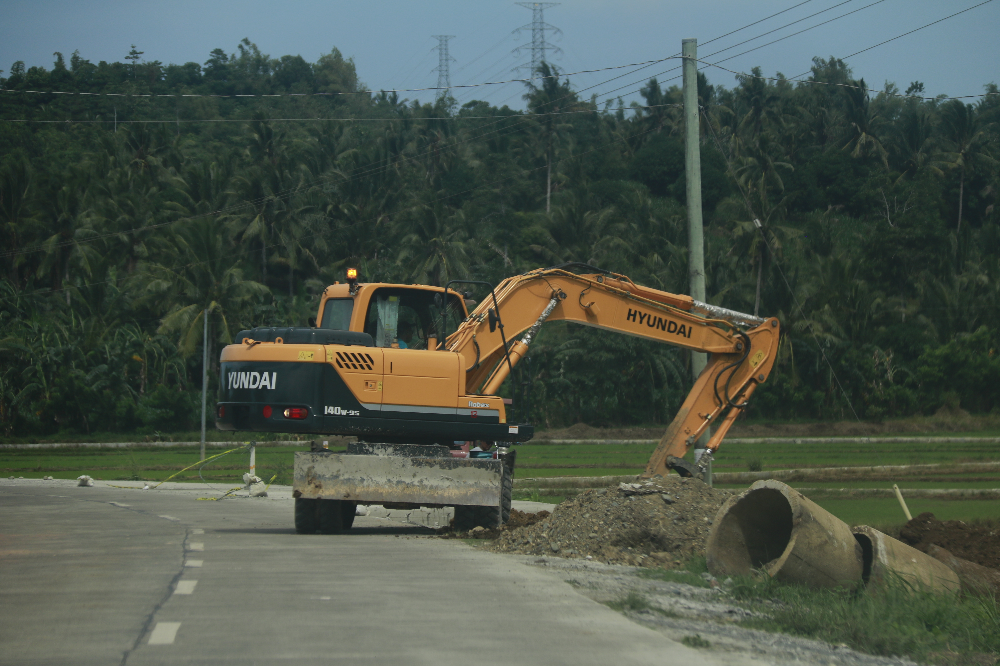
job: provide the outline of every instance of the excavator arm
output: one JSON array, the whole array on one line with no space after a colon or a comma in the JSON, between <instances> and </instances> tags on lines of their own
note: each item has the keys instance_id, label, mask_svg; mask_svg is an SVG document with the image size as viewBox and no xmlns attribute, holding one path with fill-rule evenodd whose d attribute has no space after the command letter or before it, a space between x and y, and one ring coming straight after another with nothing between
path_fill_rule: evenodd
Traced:
<instances>
[{"instance_id":1,"label":"excavator arm","mask_svg":"<svg viewBox=\"0 0 1000 666\"><path fill-rule=\"evenodd\" d=\"M643 476L663 475L673 468L688 476L694 470L680 459L710 427L715 427L707 446L709 454L718 449L725 435L757 386L767 380L778 350L780 326L776 318L763 319L706 304L684 296L637 285L625 276L577 264L532 271L504 280L445 341L445 349L460 354L465 371L468 394L495 395L517 362L524 357L540 326L547 320L561 320L657 341L710 354L709 360L651 458Z\"/></svg>"}]
</instances>

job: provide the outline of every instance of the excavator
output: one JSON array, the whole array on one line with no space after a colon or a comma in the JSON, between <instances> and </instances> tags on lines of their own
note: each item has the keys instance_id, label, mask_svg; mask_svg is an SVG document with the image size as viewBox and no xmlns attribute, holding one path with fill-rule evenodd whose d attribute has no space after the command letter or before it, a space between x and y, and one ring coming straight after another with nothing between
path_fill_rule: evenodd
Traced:
<instances>
[{"instance_id":1,"label":"excavator","mask_svg":"<svg viewBox=\"0 0 1000 666\"><path fill-rule=\"evenodd\" d=\"M355 437L345 453L335 453L315 442L311 451L295 453L293 489L296 530L301 533L335 533L351 528L358 503L389 508L454 507L454 527L459 530L502 525L509 518L516 445L532 439L533 426L507 420L507 401L498 394L546 321L566 321L707 353L709 359L651 457L643 476L699 476L757 387L768 379L778 350L780 327L777 318L760 318L634 283L626 276L580 263L532 270L503 280L499 285L454 279L443 287L360 282L356 269L348 269L345 283L335 282L323 291L314 326L246 329L221 352L221 380L215 427L224 430L265 431ZM479 285L487 295L476 305L452 285ZM706 451L695 464L683 458L700 439ZM485 443L469 450L469 442Z\"/></svg>"}]
</instances>

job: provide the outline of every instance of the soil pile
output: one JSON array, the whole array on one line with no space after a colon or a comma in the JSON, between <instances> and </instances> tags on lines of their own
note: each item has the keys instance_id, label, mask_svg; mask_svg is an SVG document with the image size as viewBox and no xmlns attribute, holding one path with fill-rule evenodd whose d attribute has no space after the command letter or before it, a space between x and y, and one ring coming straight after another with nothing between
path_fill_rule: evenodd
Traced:
<instances>
[{"instance_id":1,"label":"soil pile","mask_svg":"<svg viewBox=\"0 0 1000 666\"><path fill-rule=\"evenodd\" d=\"M996 521L986 521L971 523L960 521L940 521L931 512L924 512L906 523L900 530L900 540L926 553L932 544L948 551L955 556L989 568L1000 569L1000 524Z\"/></svg>"},{"instance_id":2,"label":"soil pile","mask_svg":"<svg viewBox=\"0 0 1000 666\"><path fill-rule=\"evenodd\" d=\"M500 528L498 538L486 548L499 552L591 559L605 563L638 566L677 566L695 554L702 553L715 514L731 493L711 488L699 480L670 477L644 483L622 484L601 490L590 490L560 504L551 515L530 526L516 527L511 523Z\"/></svg>"}]
</instances>

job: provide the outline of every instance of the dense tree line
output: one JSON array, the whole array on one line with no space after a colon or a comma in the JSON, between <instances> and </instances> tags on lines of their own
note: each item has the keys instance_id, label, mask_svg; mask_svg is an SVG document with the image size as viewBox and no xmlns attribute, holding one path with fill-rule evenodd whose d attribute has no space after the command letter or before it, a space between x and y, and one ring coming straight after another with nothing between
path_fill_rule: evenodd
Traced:
<instances>
[{"instance_id":1,"label":"dense tree line","mask_svg":"<svg viewBox=\"0 0 1000 666\"><path fill-rule=\"evenodd\" d=\"M203 65L146 62L135 48L122 62L93 64L76 53L47 69L15 63L0 84L0 424L6 435L68 431L176 429L197 423L204 310L209 312L212 376L218 371L218 351L239 329L255 325L302 325L315 310L318 292L355 264L365 280L442 284L453 277L492 281L535 267L578 261L627 274L636 282L680 293L688 291L684 166L680 90L650 79L631 108L584 99L547 63L525 90L525 112L476 100L460 106L449 95L424 102L363 90L353 64L335 49L312 64L297 56L270 58L245 39L233 55L217 48ZM999 181L1000 96L992 83L975 101L923 98L921 83L874 92L838 59L816 58L807 82L764 77L757 68L724 87L699 76L708 300L733 309L781 317L786 334L773 380L755 397L750 416L766 418L884 418L957 407L988 413L1000 396L1000 228L995 211ZM544 328L519 383L531 382L535 422L553 427L584 420L595 425L662 422L669 419L690 385L686 354L653 343L557 324Z\"/></svg>"}]
</instances>

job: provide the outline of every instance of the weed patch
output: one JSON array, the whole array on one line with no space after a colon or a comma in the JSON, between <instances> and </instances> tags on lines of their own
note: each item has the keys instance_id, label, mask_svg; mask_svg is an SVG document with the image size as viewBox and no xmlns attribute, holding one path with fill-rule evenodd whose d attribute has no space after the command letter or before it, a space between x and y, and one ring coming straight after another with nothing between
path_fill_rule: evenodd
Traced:
<instances>
[{"instance_id":1,"label":"weed patch","mask_svg":"<svg viewBox=\"0 0 1000 666\"><path fill-rule=\"evenodd\" d=\"M729 589L731 598L756 613L754 617L742 622L743 626L822 640L831 643L844 643L856 650L880 656L904 655L919 661L948 664L995 663L1000 650L1000 610L995 599L960 599L913 588L900 581L890 581L880 588L854 591L842 590L813 590L800 586L783 584L770 579L740 578Z\"/></svg>"},{"instance_id":2,"label":"weed patch","mask_svg":"<svg viewBox=\"0 0 1000 666\"><path fill-rule=\"evenodd\" d=\"M631 590L623 597L619 599L607 602L607 605L614 610L621 612L630 611L645 611L654 610L654 608L646 596L635 590Z\"/></svg>"},{"instance_id":3,"label":"weed patch","mask_svg":"<svg viewBox=\"0 0 1000 666\"><path fill-rule=\"evenodd\" d=\"M689 647L696 648L711 648L711 643L707 640L703 638L698 634L681 637L681 643Z\"/></svg>"}]
</instances>

